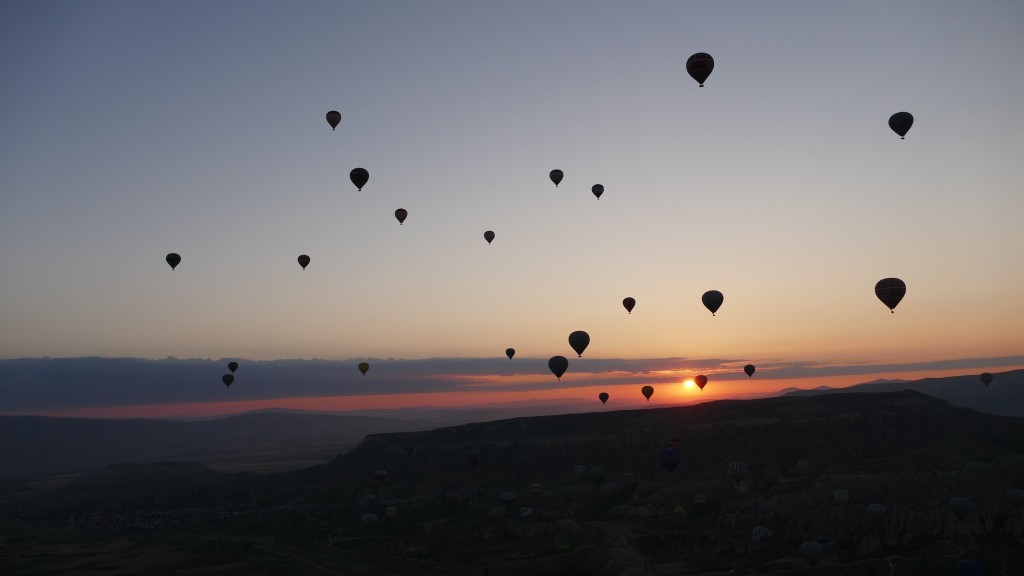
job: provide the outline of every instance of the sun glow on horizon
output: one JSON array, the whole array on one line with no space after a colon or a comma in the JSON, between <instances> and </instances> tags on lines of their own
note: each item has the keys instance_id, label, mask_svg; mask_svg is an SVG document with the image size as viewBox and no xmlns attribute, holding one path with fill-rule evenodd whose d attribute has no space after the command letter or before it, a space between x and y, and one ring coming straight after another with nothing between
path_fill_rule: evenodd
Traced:
<instances>
[{"instance_id":1,"label":"sun glow on horizon","mask_svg":"<svg viewBox=\"0 0 1024 576\"><path fill-rule=\"evenodd\" d=\"M696 385L693 379L688 379L683 382L683 385L684 389L691 389L695 387Z\"/></svg>"}]
</instances>

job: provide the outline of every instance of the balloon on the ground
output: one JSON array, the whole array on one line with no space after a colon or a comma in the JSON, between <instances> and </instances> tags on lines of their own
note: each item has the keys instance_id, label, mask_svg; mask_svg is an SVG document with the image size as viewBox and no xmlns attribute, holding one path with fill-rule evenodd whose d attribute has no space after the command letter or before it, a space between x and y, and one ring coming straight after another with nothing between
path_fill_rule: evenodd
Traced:
<instances>
[{"instance_id":1,"label":"balloon on the ground","mask_svg":"<svg viewBox=\"0 0 1024 576\"><path fill-rule=\"evenodd\" d=\"M480 450L476 449L472 449L467 452L465 457L466 461L472 469L476 469L480 462L482 457Z\"/></svg>"},{"instance_id":2,"label":"balloon on the ground","mask_svg":"<svg viewBox=\"0 0 1024 576\"><path fill-rule=\"evenodd\" d=\"M686 70L691 77L698 82L700 87L704 87L704 83L714 68L714 60L708 53L696 53L689 57L686 63Z\"/></svg>"},{"instance_id":3,"label":"balloon on the ground","mask_svg":"<svg viewBox=\"0 0 1024 576\"><path fill-rule=\"evenodd\" d=\"M984 570L982 565L977 561L970 559L965 559L957 562L955 566L955 572L956 576L984 576Z\"/></svg>"},{"instance_id":4,"label":"balloon on the ground","mask_svg":"<svg viewBox=\"0 0 1024 576\"><path fill-rule=\"evenodd\" d=\"M388 476L388 472L383 469L379 469L374 472L374 477L378 484L383 484L387 480Z\"/></svg>"},{"instance_id":5,"label":"balloon on the ground","mask_svg":"<svg viewBox=\"0 0 1024 576\"><path fill-rule=\"evenodd\" d=\"M888 121L889 127L903 139L913 124L914 120L913 116L908 112L898 112L891 116Z\"/></svg>"},{"instance_id":6,"label":"balloon on the ground","mask_svg":"<svg viewBox=\"0 0 1024 576\"><path fill-rule=\"evenodd\" d=\"M568 336L568 341L573 350L581 357L583 353L590 343L590 336L584 331L574 331Z\"/></svg>"},{"instance_id":7,"label":"balloon on the ground","mask_svg":"<svg viewBox=\"0 0 1024 576\"><path fill-rule=\"evenodd\" d=\"M568 367L568 360L563 356L552 356L547 363L550 370L556 377L559 380L566 371Z\"/></svg>"},{"instance_id":8,"label":"balloon on the ground","mask_svg":"<svg viewBox=\"0 0 1024 576\"><path fill-rule=\"evenodd\" d=\"M350 179L359 191L368 181L369 175L368 170L361 168L356 168L350 171Z\"/></svg>"},{"instance_id":9,"label":"balloon on the ground","mask_svg":"<svg viewBox=\"0 0 1024 576\"><path fill-rule=\"evenodd\" d=\"M876 297L894 313L894 309L900 302L906 294L906 284L898 278L885 278L876 282L875 289Z\"/></svg>"},{"instance_id":10,"label":"balloon on the ground","mask_svg":"<svg viewBox=\"0 0 1024 576\"><path fill-rule=\"evenodd\" d=\"M663 467L670 472L675 470L679 463L679 453L677 450L670 448L660 450L660 460Z\"/></svg>"},{"instance_id":11,"label":"balloon on the ground","mask_svg":"<svg viewBox=\"0 0 1024 576\"><path fill-rule=\"evenodd\" d=\"M824 553L824 549L822 545L815 541L804 541L799 548L799 552L812 567L816 565Z\"/></svg>"},{"instance_id":12,"label":"balloon on the ground","mask_svg":"<svg viewBox=\"0 0 1024 576\"><path fill-rule=\"evenodd\" d=\"M761 526L757 526L752 531L752 537L754 541L763 544L767 544L770 542L772 535L771 531L767 527Z\"/></svg>"},{"instance_id":13,"label":"balloon on the ground","mask_svg":"<svg viewBox=\"0 0 1024 576\"><path fill-rule=\"evenodd\" d=\"M327 121L332 128L332 132L339 125L342 118L340 112L334 110L327 112L326 117Z\"/></svg>"},{"instance_id":14,"label":"balloon on the ground","mask_svg":"<svg viewBox=\"0 0 1024 576\"><path fill-rule=\"evenodd\" d=\"M1011 504L1016 508L1021 508L1024 504L1024 490L1017 488L1012 488L1007 491L1006 495Z\"/></svg>"},{"instance_id":15,"label":"balloon on the ground","mask_svg":"<svg viewBox=\"0 0 1024 576\"><path fill-rule=\"evenodd\" d=\"M887 512L887 508L883 504L877 503L872 503L866 509L869 520L874 523L880 522L885 516Z\"/></svg>"},{"instance_id":16,"label":"balloon on the ground","mask_svg":"<svg viewBox=\"0 0 1024 576\"><path fill-rule=\"evenodd\" d=\"M966 498L962 497L955 497L950 500L949 508L958 519L963 520L967 518L975 509L974 504Z\"/></svg>"}]
</instances>

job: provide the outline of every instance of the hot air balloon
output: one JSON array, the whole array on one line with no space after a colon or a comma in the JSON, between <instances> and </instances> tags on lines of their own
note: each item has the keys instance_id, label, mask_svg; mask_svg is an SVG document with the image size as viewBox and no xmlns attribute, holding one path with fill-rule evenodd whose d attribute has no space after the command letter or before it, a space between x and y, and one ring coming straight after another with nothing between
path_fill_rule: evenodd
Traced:
<instances>
[{"instance_id":1,"label":"hot air balloon","mask_svg":"<svg viewBox=\"0 0 1024 576\"><path fill-rule=\"evenodd\" d=\"M848 502L850 498L850 494L847 490L843 489L838 489L833 492L833 497L835 501L841 504L844 504Z\"/></svg>"},{"instance_id":2,"label":"hot air balloon","mask_svg":"<svg viewBox=\"0 0 1024 576\"><path fill-rule=\"evenodd\" d=\"M729 474L732 479L737 482L744 478L747 473L747 467L745 463L737 460L729 462L727 468Z\"/></svg>"},{"instance_id":3,"label":"hot air balloon","mask_svg":"<svg viewBox=\"0 0 1024 576\"><path fill-rule=\"evenodd\" d=\"M724 297L722 293L716 290L706 291L702 296L702 301L704 305L714 316L724 301Z\"/></svg>"},{"instance_id":4,"label":"hot air balloon","mask_svg":"<svg viewBox=\"0 0 1024 576\"><path fill-rule=\"evenodd\" d=\"M298 256L297 260L303 270L308 266L311 260L308 255L303 254L303 255Z\"/></svg>"},{"instance_id":5,"label":"hot air balloon","mask_svg":"<svg viewBox=\"0 0 1024 576\"><path fill-rule=\"evenodd\" d=\"M589 481L596 487L600 487L604 482L606 477L606 473L604 471L601 467L595 466L589 470L587 476Z\"/></svg>"},{"instance_id":6,"label":"hot air balloon","mask_svg":"<svg viewBox=\"0 0 1024 576\"><path fill-rule=\"evenodd\" d=\"M991 373L985 372L980 375L980 379L986 386L990 385L993 380L993 376Z\"/></svg>"},{"instance_id":7,"label":"hot air balloon","mask_svg":"<svg viewBox=\"0 0 1024 576\"><path fill-rule=\"evenodd\" d=\"M484 233L484 237L488 244L492 244L491 243L495 237L495 233L489 230Z\"/></svg>"},{"instance_id":8,"label":"hot air balloon","mask_svg":"<svg viewBox=\"0 0 1024 576\"><path fill-rule=\"evenodd\" d=\"M366 362L360 362L358 365L358 370L364 375L366 374L370 367L368 363Z\"/></svg>"},{"instance_id":9,"label":"hot air balloon","mask_svg":"<svg viewBox=\"0 0 1024 576\"><path fill-rule=\"evenodd\" d=\"M581 464L578 464L574 466L574 472L578 475L582 476L585 472L586 470L586 466Z\"/></svg>"},{"instance_id":10,"label":"hot air balloon","mask_svg":"<svg viewBox=\"0 0 1024 576\"><path fill-rule=\"evenodd\" d=\"M398 208L400 209L396 209L395 214L396 219L399 221L400 225L404 223L408 215L408 211L402 208Z\"/></svg>"},{"instance_id":11,"label":"hot air balloon","mask_svg":"<svg viewBox=\"0 0 1024 576\"><path fill-rule=\"evenodd\" d=\"M230 387L234 380L234 376L233 375L229 373L230 374L224 374L222 377L222 382L226 385L224 386Z\"/></svg>"},{"instance_id":12,"label":"hot air balloon","mask_svg":"<svg viewBox=\"0 0 1024 576\"><path fill-rule=\"evenodd\" d=\"M179 263L180 263L181 259L180 255L176 253L170 253L166 255L165 259L168 264L174 270Z\"/></svg>"},{"instance_id":13,"label":"hot air balloon","mask_svg":"<svg viewBox=\"0 0 1024 576\"><path fill-rule=\"evenodd\" d=\"M577 352L580 358L582 354L588 346L590 342L590 336L584 331L574 331L568 336L568 341L573 350Z\"/></svg>"},{"instance_id":14,"label":"hot air balloon","mask_svg":"<svg viewBox=\"0 0 1024 576\"><path fill-rule=\"evenodd\" d=\"M398 509L394 506L388 506L385 511L385 516L390 519L397 518L398 514Z\"/></svg>"},{"instance_id":15,"label":"hot air balloon","mask_svg":"<svg viewBox=\"0 0 1024 576\"><path fill-rule=\"evenodd\" d=\"M887 508L883 504L877 503L872 503L866 509L869 520L873 523L878 523L883 519L887 512Z\"/></svg>"},{"instance_id":16,"label":"hot air balloon","mask_svg":"<svg viewBox=\"0 0 1024 576\"><path fill-rule=\"evenodd\" d=\"M500 496L500 500L503 504L507 505L513 503L516 499L514 492L506 491Z\"/></svg>"},{"instance_id":17,"label":"hot air balloon","mask_svg":"<svg viewBox=\"0 0 1024 576\"><path fill-rule=\"evenodd\" d=\"M530 493L533 494L541 494L543 491L543 485L540 483L533 483L530 487Z\"/></svg>"},{"instance_id":18,"label":"hot air balloon","mask_svg":"<svg viewBox=\"0 0 1024 576\"><path fill-rule=\"evenodd\" d=\"M327 112L326 117L327 121L332 128L332 132L339 125L342 118L340 113L334 110Z\"/></svg>"},{"instance_id":19,"label":"hot air balloon","mask_svg":"<svg viewBox=\"0 0 1024 576\"><path fill-rule=\"evenodd\" d=\"M767 544L770 542L772 535L771 531L766 527L762 526L758 526L753 529L751 534L754 541L763 544Z\"/></svg>"},{"instance_id":20,"label":"hot air balloon","mask_svg":"<svg viewBox=\"0 0 1024 576\"><path fill-rule=\"evenodd\" d=\"M641 391L642 393L648 401L653 394L654 393L654 389L653 387L649 385L645 385L642 389Z\"/></svg>"},{"instance_id":21,"label":"hot air balloon","mask_svg":"<svg viewBox=\"0 0 1024 576\"><path fill-rule=\"evenodd\" d=\"M708 53L696 53L689 57L686 63L686 69L690 76L699 83L699 87L703 87L704 83L714 68L714 60Z\"/></svg>"},{"instance_id":22,"label":"hot air balloon","mask_svg":"<svg viewBox=\"0 0 1024 576\"><path fill-rule=\"evenodd\" d=\"M815 541L804 541L799 548L799 552L805 559L811 567L815 566L823 555L824 553L824 549L821 544Z\"/></svg>"},{"instance_id":23,"label":"hot air balloon","mask_svg":"<svg viewBox=\"0 0 1024 576\"><path fill-rule=\"evenodd\" d=\"M511 360L515 354L515 349L513 348L507 348L505 352L505 353L509 360Z\"/></svg>"},{"instance_id":24,"label":"hot air balloon","mask_svg":"<svg viewBox=\"0 0 1024 576\"><path fill-rule=\"evenodd\" d=\"M890 117L888 121L889 127L903 139L913 124L914 118L909 112L898 112Z\"/></svg>"},{"instance_id":25,"label":"hot air balloon","mask_svg":"<svg viewBox=\"0 0 1024 576\"><path fill-rule=\"evenodd\" d=\"M549 176L551 180L557 187L562 180L564 175L562 170L555 169L550 172Z\"/></svg>"},{"instance_id":26,"label":"hot air balloon","mask_svg":"<svg viewBox=\"0 0 1024 576\"><path fill-rule=\"evenodd\" d=\"M976 561L971 559L965 559L957 562L955 566L955 572L956 576L984 576L984 570L982 565Z\"/></svg>"},{"instance_id":27,"label":"hot air balloon","mask_svg":"<svg viewBox=\"0 0 1024 576\"><path fill-rule=\"evenodd\" d=\"M623 305L627 312L631 314L632 309L635 307L635 299L631 297L626 297L622 302Z\"/></svg>"},{"instance_id":28,"label":"hot air balloon","mask_svg":"<svg viewBox=\"0 0 1024 576\"><path fill-rule=\"evenodd\" d=\"M972 502L966 498L962 497L955 497L950 500L949 507L952 512L961 520L964 520L975 508Z\"/></svg>"},{"instance_id":29,"label":"hot air balloon","mask_svg":"<svg viewBox=\"0 0 1024 576\"><path fill-rule=\"evenodd\" d=\"M906 292L906 286L904 282L897 278L884 278L876 283L875 288L876 297L881 301L894 313L894 309L902 299Z\"/></svg>"},{"instance_id":30,"label":"hot air balloon","mask_svg":"<svg viewBox=\"0 0 1024 576\"><path fill-rule=\"evenodd\" d=\"M552 373L560 380L560 378L566 371L568 367L568 360L563 356L552 356L548 362L548 366Z\"/></svg>"},{"instance_id":31,"label":"hot air balloon","mask_svg":"<svg viewBox=\"0 0 1024 576\"><path fill-rule=\"evenodd\" d=\"M608 401L609 397L609 393L603 392L598 395L600 401L604 404Z\"/></svg>"},{"instance_id":32,"label":"hot air balloon","mask_svg":"<svg viewBox=\"0 0 1024 576\"><path fill-rule=\"evenodd\" d=\"M750 364L748 364L744 366L744 371L748 377L752 377L756 369L754 365Z\"/></svg>"},{"instance_id":33,"label":"hot air balloon","mask_svg":"<svg viewBox=\"0 0 1024 576\"><path fill-rule=\"evenodd\" d=\"M673 517L678 520L685 520L687 517L687 513L686 508L680 505L673 508Z\"/></svg>"},{"instance_id":34,"label":"hot air balloon","mask_svg":"<svg viewBox=\"0 0 1024 576\"><path fill-rule=\"evenodd\" d=\"M1017 488L1012 488L1007 491L1006 495L1010 502L1014 507L1018 509L1024 506L1024 490Z\"/></svg>"},{"instance_id":35,"label":"hot air balloon","mask_svg":"<svg viewBox=\"0 0 1024 576\"><path fill-rule=\"evenodd\" d=\"M679 461L679 453L677 450L670 448L660 450L660 460L663 467L670 472L675 470L677 468Z\"/></svg>"},{"instance_id":36,"label":"hot air balloon","mask_svg":"<svg viewBox=\"0 0 1024 576\"><path fill-rule=\"evenodd\" d=\"M374 477L378 484L384 484L388 477L388 472L383 469L379 469L374 472Z\"/></svg>"},{"instance_id":37,"label":"hot air balloon","mask_svg":"<svg viewBox=\"0 0 1024 576\"><path fill-rule=\"evenodd\" d=\"M355 168L350 173L350 179L360 192L362 188L368 181L369 175L368 170L361 168Z\"/></svg>"},{"instance_id":38,"label":"hot air balloon","mask_svg":"<svg viewBox=\"0 0 1024 576\"><path fill-rule=\"evenodd\" d=\"M592 186L592 192L598 200L604 192L604 186L600 184L596 184Z\"/></svg>"},{"instance_id":39,"label":"hot air balloon","mask_svg":"<svg viewBox=\"0 0 1024 576\"><path fill-rule=\"evenodd\" d=\"M377 514L368 513L361 516L361 523L364 525L376 524L379 520Z\"/></svg>"},{"instance_id":40,"label":"hot air balloon","mask_svg":"<svg viewBox=\"0 0 1024 576\"><path fill-rule=\"evenodd\" d=\"M708 379L705 375L699 375L695 377L694 381L701 391L707 385Z\"/></svg>"},{"instance_id":41,"label":"hot air balloon","mask_svg":"<svg viewBox=\"0 0 1024 576\"><path fill-rule=\"evenodd\" d=\"M228 363L228 367L231 373L235 373L239 366L237 362L232 361Z\"/></svg>"},{"instance_id":42,"label":"hot air balloon","mask_svg":"<svg viewBox=\"0 0 1024 576\"><path fill-rule=\"evenodd\" d=\"M477 449L472 449L467 451L465 459L472 469L476 469L481 460L482 456L481 452Z\"/></svg>"}]
</instances>

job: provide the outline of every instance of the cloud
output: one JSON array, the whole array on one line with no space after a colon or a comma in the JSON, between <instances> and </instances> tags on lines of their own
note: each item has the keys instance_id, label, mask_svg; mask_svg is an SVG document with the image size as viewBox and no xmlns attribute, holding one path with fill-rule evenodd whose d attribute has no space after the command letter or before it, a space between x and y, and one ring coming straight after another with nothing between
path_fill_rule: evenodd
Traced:
<instances>
[{"instance_id":1,"label":"cloud","mask_svg":"<svg viewBox=\"0 0 1024 576\"><path fill-rule=\"evenodd\" d=\"M669 358L641 359L570 359L569 372L558 382L547 369L547 358L435 358L412 360L381 359L256 361L240 359L235 383L227 390L220 381L229 359L148 359L87 357L83 358L35 358L0 360L0 414L37 413L48 410L141 405L263 400L297 397L381 395L471 391L535 391L607 385L676 383L701 372L716 380L747 380L742 371L744 360ZM1024 365L1024 356L890 364L759 361L755 380L764 381L836 376L954 369L975 370ZM363 360L370 362L370 370L364 377L356 367Z\"/></svg>"}]
</instances>

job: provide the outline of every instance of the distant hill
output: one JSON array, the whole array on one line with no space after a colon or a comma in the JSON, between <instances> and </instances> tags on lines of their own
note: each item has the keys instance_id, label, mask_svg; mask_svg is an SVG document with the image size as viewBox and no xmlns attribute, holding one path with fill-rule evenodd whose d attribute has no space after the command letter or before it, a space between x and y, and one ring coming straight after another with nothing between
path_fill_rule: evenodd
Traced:
<instances>
[{"instance_id":1,"label":"distant hill","mask_svg":"<svg viewBox=\"0 0 1024 576\"><path fill-rule=\"evenodd\" d=\"M911 390L944 400L954 405L995 415L1024 417L1024 369L1004 372L994 373L993 382L987 387L981 382L978 375L959 376L921 379L913 381L883 380L860 384L844 388L817 388L812 390L792 389L785 390L786 395L803 396L837 393L860 392L872 393Z\"/></svg>"},{"instance_id":2,"label":"distant hill","mask_svg":"<svg viewBox=\"0 0 1024 576\"><path fill-rule=\"evenodd\" d=\"M354 446L370 433L419 430L437 427L432 421L361 416L279 412L260 412L209 420L187 421L144 419L109 420L28 416L0 416L0 477L69 473L98 468L111 464L174 461L199 461L224 470L270 471L299 468L326 461Z\"/></svg>"}]
</instances>

